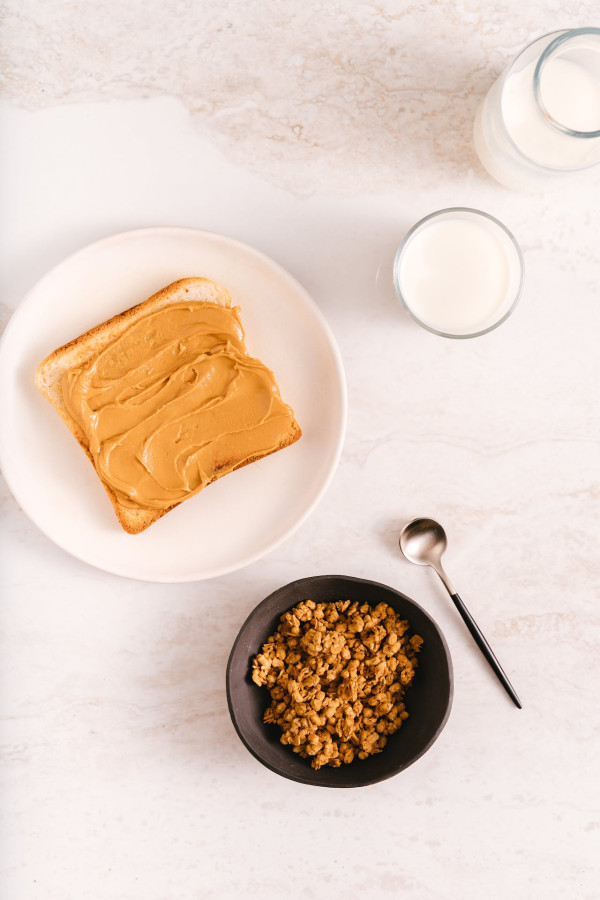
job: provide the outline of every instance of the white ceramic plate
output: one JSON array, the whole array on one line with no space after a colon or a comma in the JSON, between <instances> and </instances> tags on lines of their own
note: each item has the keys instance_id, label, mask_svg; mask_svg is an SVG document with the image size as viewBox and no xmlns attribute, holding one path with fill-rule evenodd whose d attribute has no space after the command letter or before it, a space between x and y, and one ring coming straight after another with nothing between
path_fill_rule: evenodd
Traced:
<instances>
[{"instance_id":1,"label":"white ceramic plate","mask_svg":"<svg viewBox=\"0 0 600 900\"><path fill-rule=\"evenodd\" d=\"M47 536L74 556L105 571L146 581L177 582L200 580L231 572L260 558L287 538L314 509L331 479L340 456L346 423L346 395L342 361L332 334L322 314L303 288L275 262L248 246L220 235L184 228L151 228L119 234L93 244L60 263L35 286L16 310L0 346L0 461L7 481L21 507ZM96 473L55 410L34 386L34 373L39 363L56 348L108 318L141 301L174 280L189 275L206 276L224 285L241 308L248 350L274 370L284 400L292 406L304 435L294 445L225 477L168 514L138 536L123 532Z\"/></svg>"}]
</instances>

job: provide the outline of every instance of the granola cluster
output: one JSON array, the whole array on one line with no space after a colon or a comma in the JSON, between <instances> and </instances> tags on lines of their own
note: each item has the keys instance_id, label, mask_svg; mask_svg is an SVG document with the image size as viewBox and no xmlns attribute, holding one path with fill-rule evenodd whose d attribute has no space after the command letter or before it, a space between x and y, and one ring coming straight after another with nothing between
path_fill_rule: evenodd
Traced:
<instances>
[{"instance_id":1,"label":"granola cluster","mask_svg":"<svg viewBox=\"0 0 600 900\"><path fill-rule=\"evenodd\" d=\"M397 731L408 716L403 700L406 690L413 680L422 638L408 633L409 625L387 604L381 603L374 607L347 600L320 603L307 599L282 616L276 632L270 636L252 663L252 677L256 685L268 687L272 700L264 715L265 723L275 723L282 729L281 742L303 757L310 757L314 770L326 765L334 767L380 752L384 747L388 736Z\"/></svg>"}]
</instances>

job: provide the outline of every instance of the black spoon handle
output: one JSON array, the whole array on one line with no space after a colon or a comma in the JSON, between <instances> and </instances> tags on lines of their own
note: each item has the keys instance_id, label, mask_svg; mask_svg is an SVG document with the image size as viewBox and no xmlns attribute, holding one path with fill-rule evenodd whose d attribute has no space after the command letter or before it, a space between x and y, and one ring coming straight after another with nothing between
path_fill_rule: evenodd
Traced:
<instances>
[{"instance_id":1,"label":"black spoon handle","mask_svg":"<svg viewBox=\"0 0 600 900\"><path fill-rule=\"evenodd\" d=\"M470 613L457 593L452 593L451 598L468 629L471 635L508 694L518 708L523 708L520 700L488 642Z\"/></svg>"}]
</instances>

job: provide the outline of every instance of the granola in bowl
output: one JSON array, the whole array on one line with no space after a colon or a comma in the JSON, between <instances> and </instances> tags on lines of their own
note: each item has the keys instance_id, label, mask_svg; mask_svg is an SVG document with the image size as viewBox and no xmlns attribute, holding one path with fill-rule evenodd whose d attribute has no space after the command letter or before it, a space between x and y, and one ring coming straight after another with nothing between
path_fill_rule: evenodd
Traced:
<instances>
[{"instance_id":1,"label":"granola in bowl","mask_svg":"<svg viewBox=\"0 0 600 900\"><path fill-rule=\"evenodd\" d=\"M270 690L271 702L264 715L264 722L278 725L282 729L281 743L289 746L302 757L310 759L314 770L326 765L336 768L357 758L364 759L383 750L388 736L396 732L408 716L404 701L405 692L413 681L423 640L419 635L410 635L408 622L385 602L373 606L355 601L316 602L304 600L282 615L277 630L270 636L252 662L252 681Z\"/></svg>"}]
</instances>

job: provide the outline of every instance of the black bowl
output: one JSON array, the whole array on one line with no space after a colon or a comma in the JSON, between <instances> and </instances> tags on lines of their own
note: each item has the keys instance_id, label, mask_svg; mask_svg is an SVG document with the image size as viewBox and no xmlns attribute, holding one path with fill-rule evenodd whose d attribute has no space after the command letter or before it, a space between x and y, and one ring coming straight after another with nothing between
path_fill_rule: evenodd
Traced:
<instances>
[{"instance_id":1,"label":"black bowl","mask_svg":"<svg viewBox=\"0 0 600 900\"><path fill-rule=\"evenodd\" d=\"M357 787L378 783L406 769L429 749L442 731L450 713L453 690L452 663L447 645L437 625L423 609L403 594L383 584L352 577L331 575L303 578L278 589L258 605L246 620L235 641L228 662L226 679L228 706L235 729L247 749L267 768L294 781L327 787ZM382 753L335 768L325 766L318 770L311 769L309 760L300 757L279 741L281 731L278 726L263 724L263 714L270 701L268 689L254 685L250 675L252 659L270 635L275 632L281 615L306 598L320 603L350 598L374 606L381 602L387 603L408 621L412 632L424 638L414 682L407 692L405 700L409 717L395 734L390 737Z\"/></svg>"}]
</instances>

